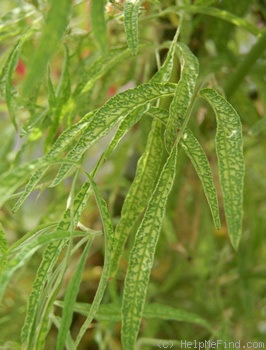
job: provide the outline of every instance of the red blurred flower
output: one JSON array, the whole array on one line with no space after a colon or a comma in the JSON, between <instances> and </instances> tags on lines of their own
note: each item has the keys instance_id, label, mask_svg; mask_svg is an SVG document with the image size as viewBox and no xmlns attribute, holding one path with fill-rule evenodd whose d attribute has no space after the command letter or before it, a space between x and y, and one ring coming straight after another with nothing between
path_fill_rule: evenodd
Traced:
<instances>
[{"instance_id":1,"label":"red blurred flower","mask_svg":"<svg viewBox=\"0 0 266 350\"><path fill-rule=\"evenodd\" d=\"M20 77L24 77L26 73L26 67L24 63L20 58L17 65L15 72L16 70L16 72Z\"/></svg>"}]
</instances>

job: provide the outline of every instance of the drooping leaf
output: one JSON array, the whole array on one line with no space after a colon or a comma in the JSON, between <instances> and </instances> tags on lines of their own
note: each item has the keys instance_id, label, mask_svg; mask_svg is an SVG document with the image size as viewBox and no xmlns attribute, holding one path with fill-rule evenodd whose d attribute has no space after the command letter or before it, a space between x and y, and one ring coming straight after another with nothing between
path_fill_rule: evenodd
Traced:
<instances>
[{"instance_id":1,"label":"drooping leaf","mask_svg":"<svg viewBox=\"0 0 266 350\"><path fill-rule=\"evenodd\" d=\"M242 229L243 207L244 166L242 131L241 121L238 114L228 101L214 90L207 88L200 91L200 95L208 101L215 111L217 123L216 144L216 150L218 159L219 173L223 197L224 207L229 236L233 247L237 249L240 241Z\"/></svg>"},{"instance_id":2,"label":"drooping leaf","mask_svg":"<svg viewBox=\"0 0 266 350\"><path fill-rule=\"evenodd\" d=\"M199 142L190 130L186 127L181 141L181 145L184 150L191 161L199 177L205 194L212 214L214 224L216 229L220 229L221 226L218 201L216 189L213 182L213 174L207 157L204 151Z\"/></svg>"},{"instance_id":3,"label":"drooping leaf","mask_svg":"<svg viewBox=\"0 0 266 350\"><path fill-rule=\"evenodd\" d=\"M141 223L137 231L133 247L130 253L128 270L126 276L122 304L122 343L124 348L130 350L135 349L135 344L139 329L143 313L149 279L154 259L155 251L164 217L166 205L169 193L172 187L175 175L177 148L178 147L174 146L164 166L154 191L150 199Z\"/></svg>"},{"instance_id":4,"label":"drooping leaf","mask_svg":"<svg viewBox=\"0 0 266 350\"><path fill-rule=\"evenodd\" d=\"M134 55L136 55L138 51L138 14L140 6L142 0L125 0L124 9L124 23L127 39L128 46L131 51Z\"/></svg>"},{"instance_id":5,"label":"drooping leaf","mask_svg":"<svg viewBox=\"0 0 266 350\"><path fill-rule=\"evenodd\" d=\"M121 217L115 231L115 238L116 236L113 258L112 256L111 277L115 276L123 251L127 239L131 229L146 206L154 188L156 180L160 171L160 167L159 165L163 156L164 148L161 136L163 131L163 127L161 121L162 116L160 114L159 121L154 119L149 135L145 151L138 162L136 174L133 182L126 197L124 204L122 208ZM177 30L174 38L171 44L166 58L162 66L156 74L151 78L151 83L166 82L170 79L173 67L176 41L179 34L179 30ZM150 106L149 109L151 116L158 110L154 107ZM165 119L165 124L168 117L168 113ZM128 222L132 222L129 227Z\"/></svg>"},{"instance_id":6,"label":"drooping leaf","mask_svg":"<svg viewBox=\"0 0 266 350\"><path fill-rule=\"evenodd\" d=\"M133 182L126 197L122 210L120 220L117 225L115 232L115 241L112 260L111 273L111 277L115 276L123 251L127 239L131 229L134 225L147 204L154 188L157 177L160 170L160 165L163 154L163 144L161 136L163 130L161 122L157 122L152 124L152 129L149 135L145 151L138 162L136 174ZM130 221L131 225L127 225Z\"/></svg>"},{"instance_id":7,"label":"drooping leaf","mask_svg":"<svg viewBox=\"0 0 266 350\"><path fill-rule=\"evenodd\" d=\"M191 103L195 87L198 74L199 66L197 58L194 56L186 45L178 43L177 47L181 63L181 76L177 86L175 94L169 109L169 117L165 133L165 142L168 152L171 148L171 147L177 136L177 129L182 127L184 122L187 121L186 115L187 116L189 107Z\"/></svg>"},{"instance_id":8,"label":"drooping leaf","mask_svg":"<svg viewBox=\"0 0 266 350\"><path fill-rule=\"evenodd\" d=\"M199 177L211 211L215 227L218 229L221 227L218 202L216 189L213 182L213 174L207 157L202 147L197 139L193 134L189 128L185 128L184 133L181 139L180 144L191 161ZM165 125L166 125L168 118L169 112L164 109L156 107L151 107L148 113L159 120Z\"/></svg>"}]
</instances>

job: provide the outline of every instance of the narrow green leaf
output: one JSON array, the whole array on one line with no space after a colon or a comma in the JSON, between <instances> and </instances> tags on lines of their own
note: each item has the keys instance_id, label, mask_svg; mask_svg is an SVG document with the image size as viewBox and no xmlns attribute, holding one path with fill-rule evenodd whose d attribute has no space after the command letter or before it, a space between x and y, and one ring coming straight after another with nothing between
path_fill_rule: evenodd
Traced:
<instances>
[{"instance_id":1,"label":"narrow green leaf","mask_svg":"<svg viewBox=\"0 0 266 350\"><path fill-rule=\"evenodd\" d=\"M58 131L59 126L62 121L64 117L65 109L64 107L69 99L71 94L71 83L69 71L69 55L68 48L65 46L64 62L61 74L59 83L56 90L56 103L54 112L52 116L52 122L50 127L49 132L45 140L45 149L50 148L51 144L52 145Z\"/></svg>"},{"instance_id":2,"label":"narrow green leaf","mask_svg":"<svg viewBox=\"0 0 266 350\"><path fill-rule=\"evenodd\" d=\"M138 108L137 108L124 119L120 124L117 130L108 147L104 153L104 157L108 159L109 156L117 146L126 133L127 132L138 122L149 108L151 106L147 105L149 106L142 106Z\"/></svg>"},{"instance_id":3,"label":"narrow green leaf","mask_svg":"<svg viewBox=\"0 0 266 350\"><path fill-rule=\"evenodd\" d=\"M38 48L36 49L35 54L31 63L29 72L23 85L23 92L24 96L31 96L40 83L41 80L46 70L48 62L56 52L61 39L62 38L68 24L69 17L71 12L72 4L71 0L63 0L59 1L55 0L50 0L51 6L49 11L45 22L43 28Z\"/></svg>"},{"instance_id":4,"label":"narrow green leaf","mask_svg":"<svg viewBox=\"0 0 266 350\"><path fill-rule=\"evenodd\" d=\"M16 105L15 96L16 92L12 82L12 77L13 73L16 68L20 54L21 48L21 40L19 40L19 41L15 46L11 53L11 54L8 59L7 75L6 80L6 101L11 120L16 130L17 128L17 123L15 117L15 113Z\"/></svg>"},{"instance_id":5,"label":"narrow green leaf","mask_svg":"<svg viewBox=\"0 0 266 350\"><path fill-rule=\"evenodd\" d=\"M138 51L138 14L140 6L142 0L126 0L124 6L124 23L127 39L128 46L131 51L134 55L136 55Z\"/></svg>"},{"instance_id":6,"label":"narrow green leaf","mask_svg":"<svg viewBox=\"0 0 266 350\"><path fill-rule=\"evenodd\" d=\"M2 275L6 268L7 264L7 251L8 247L7 246L7 242L3 228L1 222L0 224L0 276L1 276L0 278L2 278ZM0 294L1 296L1 291Z\"/></svg>"},{"instance_id":7,"label":"narrow green leaf","mask_svg":"<svg viewBox=\"0 0 266 350\"><path fill-rule=\"evenodd\" d=\"M181 309L177 309L166 305L158 304L149 304L144 306L143 317L146 319L152 319L171 320L181 322L186 322L199 325L211 331L212 329L209 323L198 315ZM121 321L121 316L120 305L114 304L101 304L95 316L98 321L104 322L108 322L112 323ZM83 315L86 316L92 304L82 303L75 303L74 307L74 311ZM54 304L62 308L64 307L64 303L60 301L56 301Z\"/></svg>"},{"instance_id":8,"label":"narrow green leaf","mask_svg":"<svg viewBox=\"0 0 266 350\"><path fill-rule=\"evenodd\" d=\"M66 335L65 342L65 344L66 350L76 350L75 344L74 341L71 336L70 331L69 330ZM57 316L53 315L50 315L50 318L55 326L59 331L61 328L61 318Z\"/></svg>"},{"instance_id":9,"label":"narrow green leaf","mask_svg":"<svg viewBox=\"0 0 266 350\"><path fill-rule=\"evenodd\" d=\"M10 197L28 178L31 172L35 171L38 167L41 161L37 160L30 163L27 163L23 164L4 173L0 176L0 184L1 182L0 191L0 207L4 206L3 205Z\"/></svg>"},{"instance_id":10,"label":"narrow green leaf","mask_svg":"<svg viewBox=\"0 0 266 350\"><path fill-rule=\"evenodd\" d=\"M98 188L89 174L88 176L89 180L94 193L97 204L100 214L102 222L105 239L104 265L100 281L92 304L85 321L82 326L76 339L75 344L77 348L82 338L86 332L94 317L98 309L103 297L105 290L107 286L110 272L111 260L111 256L113 248L114 240L113 226L111 218L105 201L101 195Z\"/></svg>"},{"instance_id":11,"label":"narrow green leaf","mask_svg":"<svg viewBox=\"0 0 266 350\"><path fill-rule=\"evenodd\" d=\"M136 174L133 182L126 197L124 204L122 208L121 217L115 231L115 237L116 237L111 269L111 277L115 277L125 244L131 229L134 225L145 208L154 188L155 183L160 172L160 167L159 165L163 156L164 148L161 137L163 130L161 122L161 118L165 118L165 124L168 117L161 114L157 117L160 121L156 120L152 123L152 127L148 139L145 151L138 162ZM179 33L178 29L172 42L166 58L162 66L159 70L153 77L150 82L152 83L167 82L170 78L173 67L176 41ZM149 108L150 114L154 115L158 110L154 107L150 106ZM132 225L127 225L129 221Z\"/></svg>"},{"instance_id":12,"label":"narrow green leaf","mask_svg":"<svg viewBox=\"0 0 266 350\"><path fill-rule=\"evenodd\" d=\"M243 206L244 167L243 145L242 134L242 128L240 119L234 108L220 95L215 90L206 88L200 91L200 95L208 101L215 111L217 123L216 144L216 150L218 159L219 175L221 183L225 213L229 236L233 247L237 249L239 244L242 228Z\"/></svg>"},{"instance_id":13,"label":"narrow green leaf","mask_svg":"<svg viewBox=\"0 0 266 350\"><path fill-rule=\"evenodd\" d=\"M176 308L165 305L159 304L150 304L145 306L144 311L144 317L149 319L152 318L160 319L165 320L172 320L182 322L187 322L196 324L200 325L205 328L211 330L212 328L208 322L206 320L195 314L184 310L176 309Z\"/></svg>"},{"instance_id":14,"label":"narrow green leaf","mask_svg":"<svg viewBox=\"0 0 266 350\"><path fill-rule=\"evenodd\" d=\"M34 325L38 315L39 301L40 297L43 293L44 286L49 278L61 252L66 244L66 240L64 240L57 244L51 243L46 249L43 255L42 261L38 269L35 281L34 281L31 294L28 300L28 304L26 316L21 335L22 344L26 345L31 343L35 335L35 330ZM61 220L56 229L57 230L67 231L72 227L76 227L80 216L86 205L90 194L90 186L88 183L84 183L74 200L73 209L73 216L72 216L69 208L65 211L63 219Z\"/></svg>"},{"instance_id":15,"label":"narrow green leaf","mask_svg":"<svg viewBox=\"0 0 266 350\"><path fill-rule=\"evenodd\" d=\"M155 252L163 220L167 201L169 193L172 187L175 175L177 148L178 147L174 146L164 166L155 189L150 199L142 221L137 231L133 247L130 254L128 270L126 276L122 304L122 343L124 348L130 350L135 349L135 344L139 329L143 313L150 274L153 264Z\"/></svg>"},{"instance_id":16,"label":"narrow green leaf","mask_svg":"<svg viewBox=\"0 0 266 350\"><path fill-rule=\"evenodd\" d=\"M97 42L102 52L105 53L107 52L107 43L108 45L107 36L107 27L105 17L105 1L103 0L99 0L95 1L91 1L90 18L92 30L93 35Z\"/></svg>"},{"instance_id":17,"label":"narrow green leaf","mask_svg":"<svg viewBox=\"0 0 266 350\"><path fill-rule=\"evenodd\" d=\"M190 159L199 177L210 208L215 226L218 230L221 226L218 201L216 189L213 182L213 174L207 157L202 147L197 139L190 130L186 128L184 132L183 137L181 141L181 145Z\"/></svg>"},{"instance_id":18,"label":"narrow green leaf","mask_svg":"<svg viewBox=\"0 0 266 350\"><path fill-rule=\"evenodd\" d=\"M54 231L50 232L51 228L44 229L39 232L39 236L34 235L34 240L30 239L26 241L15 249L19 252L13 251L16 255L10 261L6 262L6 256L4 256L5 259L3 263L7 264L7 268L0 277L0 301L5 291L6 287L14 273L20 268L26 264L27 262L37 250L42 248L46 245L50 244L55 241L60 241L76 237L84 236L84 232L78 231L71 233L68 231ZM7 255L11 254L11 250L9 250Z\"/></svg>"},{"instance_id":19,"label":"narrow green leaf","mask_svg":"<svg viewBox=\"0 0 266 350\"><path fill-rule=\"evenodd\" d=\"M66 159L79 161L86 150L101 138L107 134L117 123L123 119L130 113L137 108L141 106L146 105L150 102L160 97L172 95L176 84L167 83L163 84L155 83L151 84L147 83L132 89L127 90L115 96L109 100L100 108L96 111L88 124L81 137L71 151L67 154ZM64 179L71 167L68 165L63 165L60 169L58 174L51 186L55 186Z\"/></svg>"},{"instance_id":20,"label":"narrow green leaf","mask_svg":"<svg viewBox=\"0 0 266 350\"><path fill-rule=\"evenodd\" d=\"M55 108L57 100L54 86L51 77L50 68L48 65L47 74L47 88L48 96L49 106L50 110L53 110Z\"/></svg>"},{"instance_id":21,"label":"narrow green leaf","mask_svg":"<svg viewBox=\"0 0 266 350\"><path fill-rule=\"evenodd\" d=\"M176 45L178 37L180 33L180 26L182 23L182 18L181 16L180 23L180 24L176 31L175 35L172 41L168 52L165 60L163 64L160 68L153 76L150 81L152 83L164 82L168 82L170 80L172 72L174 65L174 58L176 50Z\"/></svg>"},{"instance_id":22,"label":"narrow green leaf","mask_svg":"<svg viewBox=\"0 0 266 350\"><path fill-rule=\"evenodd\" d=\"M122 208L121 217L116 227L115 234L116 239L115 240L112 260L111 273L112 278L115 276L123 251L127 239L132 228L145 208L152 194L160 169L160 165L163 154L163 144L161 136L163 129L162 124L158 122L152 124L152 129L149 135L146 148L138 162L136 174L133 182L129 190ZM127 225L130 221L131 225Z\"/></svg>"},{"instance_id":23,"label":"narrow green leaf","mask_svg":"<svg viewBox=\"0 0 266 350\"><path fill-rule=\"evenodd\" d=\"M177 136L177 129L182 127L184 122L187 122L186 117L188 113L189 107L191 103L195 87L198 74L199 66L197 58L193 55L187 46L181 43L178 43L177 48L180 59L181 65L181 76L179 81L177 85L176 91L172 102L169 109L169 117L165 133L165 142L167 150L169 151L174 143Z\"/></svg>"},{"instance_id":24,"label":"narrow green leaf","mask_svg":"<svg viewBox=\"0 0 266 350\"><path fill-rule=\"evenodd\" d=\"M218 202L216 189L213 182L213 174L207 157L204 151L196 137L193 134L190 129L186 128L185 127L183 136L180 143L182 147L191 161L201 181L212 215L215 227L218 229L221 227L220 219ZM155 107L151 107L148 113L159 120L166 125L168 118L169 112L164 109Z\"/></svg>"},{"instance_id":25,"label":"narrow green leaf","mask_svg":"<svg viewBox=\"0 0 266 350\"><path fill-rule=\"evenodd\" d=\"M28 165L27 168L21 167L27 176L26 178L22 176L19 177L20 182L24 183L30 173L26 171L29 167L30 170L36 170L31 177L27 184L25 189L13 208L13 212L19 209L19 208L30 194L36 187L48 168L49 163L57 156L74 140L79 136L87 125L93 113L93 112L87 114L76 124L71 127L65 131L60 136L56 141L54 145L48 153L48 154L34 162ZM13 179L9 179L8 174L6 174L7 180L5 181L12 181L13 187L7 192L10 193L13 188L12 194L17 187ZM7 195L3 193L3 200L7 200ZM2 188L0 186L0 200L1 198L1 192Z\"/></svg>"},{"instance_id":26,"label":"narrow green leaf","mask_svg":"<svg viewBox=\"0 0 266 350\"><path fill-rule=\"evenodd\" d=\"M72 322L74 305L78 294L80 283L81 283L82 275L86 261L87 256L92 244L93 240L92 237L87 243L76 269L69 283L65 293L64 304L61 323L58 334L56 346L56 350L63 350L64 348L68 332Z\"/></svg>"}]
</instances>

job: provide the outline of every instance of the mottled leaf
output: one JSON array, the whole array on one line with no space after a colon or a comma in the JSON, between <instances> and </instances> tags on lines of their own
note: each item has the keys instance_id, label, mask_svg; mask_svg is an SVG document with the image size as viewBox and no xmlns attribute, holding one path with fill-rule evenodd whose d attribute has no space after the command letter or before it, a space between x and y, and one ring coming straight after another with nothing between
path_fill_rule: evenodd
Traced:
<instances>
[{"instance_id":1,"label":"mottled leaf","mask_svg":"<svg viewBox=\"0 0 266 350\"><path fill-rule=\"evenodd\" d=\"M177 147L174 146L164 166L154 191L150 199L141 223L137 231L133 247L130 253L128 270L126 276L122 304L122 343L124 348L130 350L134 350L137 336L139 331L140 323L142 318L149 279L154 259L155 251L164 217L165 210L168 196L173 184L175 173L177 151Z\"/></svg>"},{"instance_id":2,"label":"mottled leaf","mask_svg":"<svg viewBox=\"0 0 266 350\"><path fill-rule=\"evenodd\" d=\"M127 39L128 46L131 51L134 55L136 55L138 51L138 14L140 6L142 0L125 0L124 9L124 23Z\"/></svg>"},{"instance_id":3,"label":"mottled leaf","mask_svg":"<svg viewBox=\"0 0 266 350\"><path fill-rule=\"evenodd\" d=\"M217 123L216 144L216 149L218 160L219 174L222 190L225 213L229 237L234 248L237 249L239 244L242 230L243 206L244 167L243 145L242 134L242 128L240 119L234 108L220 95L215 90L206 88L200 91L200 96L204 97L211 105L214 109L216 116Z\"/></svg>"},{"instance_id":4,"label":"mottled leaf","mask_svg":"<svg viewBox=\"0 0 266 350\"><path fill-rule=\"evenodd\" d=\"M165 133L165 141L166 147L168 151L171 149L172 145L175 141L177 136L177 129L183 127L184 122L188 123L186 117L189 111L189 107L191 103L196 83L198 72L199 67L197 58L192 54L188 47L183 44L178 43L177 47L181 63L181 76L177 86L175 94L169 109L169 117Z\"/></svg>"}]
</instances>

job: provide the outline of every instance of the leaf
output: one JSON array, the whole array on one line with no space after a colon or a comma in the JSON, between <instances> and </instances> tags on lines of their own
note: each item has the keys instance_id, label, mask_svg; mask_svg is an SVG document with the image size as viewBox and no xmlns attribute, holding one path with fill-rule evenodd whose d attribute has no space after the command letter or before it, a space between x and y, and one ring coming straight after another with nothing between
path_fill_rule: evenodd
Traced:
<instances>
[{"instance_id":1,"label":"leaf","mask_svg":"<svg viewBox=\"0 0 266 350\"><path fill-rule=\"evenodd\" d=\"M215 90L206 88L200 91L200 95L208 101L215 111L217 123L216 144L216 150L218 159L219 173L223 197L224 207L229 236L233 247L237 250L239 243L242 229L243 207L244 166L242 131L241 122L237 113L231 105L220 95Z\"/></svg>"},{"instance_id":2,"label":"leaf","mask_svg":"<svg viewBox=\"0 0 266 350\"><path fill-rule=\"evenodd\" d=\"M7 264L7 251L8 247L7 246L7 242L3 228L1 222L0 225L0 275L1 277L6 268ZM1 296L1 291L0 294Z\"/></svg>"},{"instance_id":3,"label":"leaf","mask_svg":"<svg viewBox=\"0 0 266 350\"><path fill-rule=\"evenodd\" d=\"M148 319L153 318L165 320L172 320L182 322L187 322L197 324L209 330L213 329L207 321L196 314L190 312L165 305L159 304L149 304L145 306L143 316Z\"/></svg>"},{"instance_id":4,"label":"leaf","mask_svg":"<svg viewBox=\"0 0 266 350\"><path fill-rule=\"evenodd\" d=\"M16 130L17 130L17 125L15 117L16 103L16 96L17 92L12 81L12 76L17 66L18 61L21 53L21 49L25 41L31 36L33 32L30 30L23 35L21 37L15 45L10 54L3 70L3 77L5 76L6 83L5 86L6 101L11 120Z\"/></svg>"},{"instance_id":5,"label":"leaf","mask_svg":"<svg viewBox=\"0 0 266 350\"><path fill-rule=\"evenodd\" d=\"M27 184L25 189L13 208L13 212L19 209L19 208L30 194L36 187L48 168L48 164L53 162L54 159L77 137L81 134L83 130L86 126L93 113L91 112L84 116L79 122L63 132L60 136L56 141L54 145L48 153L48 154L41 158L27 165L27 167L22 167L22 168L27 176L26 179L30 175L28 169L32 170L36 170L31 177ZM25 183L25 177L19 177L20 182ZM8 196L3 194L3 200L7 200ZM13 188L18 188L14 182L12 180ZM7 176L9 182L9 174L7 172L5 179ZM1 186L0 188L0 200L1 198ZM12 188L7 192L10 193ZM12 172L16 172L16 168L15 170Z\"/></svg>"},{"instance_id":6,"label":"leaf","mask_svg":"<svg viewBox=\"0 0 266 350\"><path fill-rule=\"evenodd\" d=\"M0 301L5 291L6 287L14 273L20 268L26 264L27 262L37 250L43 248L45 245L50 244L54 241L57 241L69 239L73 237L79 237L85 234L80 231L75 232L71 234L69 231L51 231L51 227L40 230L40 231L38 236L34 235L34 240L30 239L16 248L19 252L13 251L13 252L9 249L7 253L3 262L3 268L6 264L6 269L0 277ZM16 252L15 256L9 261L7 262L6 256L12 253Z\"/></svg>"},{"instance_id":7,"label":"leaf","mask_svg":"<svg viewBox=\"0 0 266 350\"><path fill-rule=\"evenodd\" d=\"M4 206L3 205L10 197L27 179L32 171L35 171L38 167L40 163L40 160L36 160L30 163L25 163L16 167L16 168L11 169L0 176L0 184L1 182L0 191L0 207Z\"/></svg>"},{"instance_id":8,"label":"leaf","mask_svg":"<svg viewBox=\"0 0 266 350\"><path fill-rule=\"evenodd\" d=\"M68 285L65 293L64 304L61 323L60 325L59 332L57 337L56 350L63 350L64 348L68 332L71 325L72 320L73 316L73 310L74 306L78 293L82 277L82 275L86 261L87 256L93 241L92 237L87 243L83 251L82 255L73 275Z\"/></svg>"},{"instance_id":9,"label":"leaf","mask_svg":"<svg viewBox=\"0 0 266 350\"><path fill-rule=\"evenodd\" d=\"M215 227L218 229L221 227L220 219L218 202L216 189L213 182L213 174L207 157L204 151L199 142L190 129L185 128L180 144L191 161L199 177L211 211ZM155 107L151 107L148 113L159 120L164 124L166 124L168 119L168 111L164 109Z\"/></svg>"},{"instance_id":10,"label":"leaf","mask_svg":"<svg viewBox=\"0 0 266 350\"><path fill-rule=\"evenodd\" d=\"M212 170L209 163L208 159L203 149L200 144L196 138L190 130L186 128L181 141L181 145L184 150L191 161L199 177L205 194L211 211L215 227L218 229L221 227L218 202L216 189L213 182L213 177Z\"/></svg>"},{"instance_id":11,"label":"leaf","mask_svg":"<svg viewBox=\"0 0 266 350\"><path fill-rule=\"evenodd\" d=\"M100 108L96 111L90 121L87 125L80 139L66 157L69 160L79 161L86 150L101 138L107 134L117 123L123 119L130 113L137 108L141 106L146 105L150 102L160 97L165 96L172 95L176 85L169 83L162 84L154 83L153 84L147 83L132 89L129 89L117 95L110 99ZM63 165L60 169L56 177L51 186L56 186L64 179L71 167L68 165Z\"/></svg>"},{"instance_id":12,"label":"leaf","mask_svg":"<svg viewBox=\"0 0 266 350\"><path fill-rule=\"evenodd\" d=\"M198 74L199 66L197 58L194 56L186 45L180 43L179 42L177 46L181 62L181 76L177 86L175 94L169 109L169 117L165 133L165 144L168 151L171 149L172 145L175 141L177 136L177 129L183 127L184 122L188 123L187 122L186 115L188 114L188 110L191 103L195 87Z\"/></svg>"},{"instance_id":13,"label":"leaf","mask_svg":"<svg viewBox=\"0 0 266 350\"><path fill-rule=\"evenodd\" d=\"M122 340L123 348L130 350L135 349L135 344L138 333L143 312L150 274L153 264L155 252L164 216L168 196L173 184L175 173L177 151L177 147L173 147L171 152L164 166L154 191L151 197L141 223L137 231L133 247L130 253L129 264L125 280L122 304Z\"/></svg>"},{"instance_id":14,"label":"leaf","mask_svg":"<svg viewBox=\"0 0 266 350\"><path fill-rule=\"evenodd\" d=\"M108 41L107 40L107 27L105 17L104 15L105 11L105 1L103 0L99 0L95 1L91 1L90 18L92 30L92 32L102 52L102 53L106 54Z\"/></svg>"},{"instance_id":15,"label":"leaf","mask_svg":"<svg viewBox=\"0 0 266 350\"><path fill-rule=\"evenodd\" d=\"M126 241L132 228L145 208L152 193L156 181L160 171L160 167L159 165L163 156L164 148L161 137L163 130L161 122L162 115L160 114L160 121L156 120L152 124L151 131L149 135L145 151L138 162L136 174L133 182L129 190L122 208L121 217L115 231L115 243L111 269L111 278L113 278L116 274ZM173 67L174 56L175 52L175 46L179 31L178 29L172 42L166 58L160 70L154 75L150 81L152 83L167 82L170 78ZM157 112L157 108L149 106L149 114L153 115ZM129 221L132 225L127 225ZM168 117L167 113L166 120Z\"/></svg>"},{"instance_id":16,"label":"leaf","mask_svg":"<svg viewBox=\"0 0 266 350\"><path fill-rule=\"evenodd\" d=\"M58 128L63 119L65 114L65 110L64 108L71 95L71 83L69 71L70 60L69 55L68 48L65 46L64 62L61 74L59 83L56 90L56 103L54 112L52 118L52 122L49 131L48 135L46 136L45 145L46 149L52 145L55 138L57 131L58 133ZM53 112L53 110L50 111Z\"/></svg>"},{"instance_id":17,"label":"leaf","mask_svg":"<svg viewBox=\"0 0 266 350\"><path fill-rule=\"evenodd\" d=\"M44 252L42 260L37 272L33 285L31 294L28 300L28 306L24 324L22 329L21 338L22 344L28 345L32 343L35 335L37 337L36 331L34 327L39 310L40 307L39 302L41 295L44 295L44 287L51 274L52 271L66 243L66 239L57 244L51 242ZM67 231L72 227L76 227L80 216L86 205L90 194L90 186L87 182L84 183L74 200L73 209L73 216L69 208L65 211L62 219L56 228L59 231ZM55 298L57 296L51 296Z\"/></svg>"},{"instance_id":18,"label":"leaf","mask_svg":"<svg viewBox=\"0 0 266 350\"><path fill-rule=\"evenodd\" d=\"M138 14L140 6L142 0L126 0L124 6L124 23L128 46L131 51L133 55L136 55L138 51Z\"/></svg>"},{"instance_id":19,"label":"leaf","mask_svg":"<svg viewBox=\"0 0 266 350\"><path fill-rule=\"evenodd\" d=\"M71 336L70 332L68 331L66 335L65 342L65 344L66 350L76 350L75 344L74 341ZM53 315L50 315L50 319L52 320L54 325L55 325L58 330L60 330L61 326L61 318L57 316Z\"/></svg>"},{"instance_id":20,"label":"leaf","mask_svg":"<svg viewBox=\"0 0 266 350\"><path fill-rule=\"evenodd\" d=\"M71 12L72 4L71 0L61 0L60 2L56 0L50 0L51 6L44 24L38 48L36 48L34 56L28 73L25 81L23 85L23 90L22 92L24 96L31 97L40 83L41 80L46 70L48 62L56 52L68 24L69 17Z\"/></svg>"},{"instance_id":21,"label":"leaf","mask_svg":"<svg viewBox=\"0 0 266 350\"><path fill-rule=\"evenodd\" d=\"M137 108L124 119L120 124L116 132L104 154L103 154L105 159L108 158L113 151L117 146L122 138L125 136L126 132L130 130L142 117L149 109L150 105L146 106L142 106L138 108Z\"/></svg>"},{"instance_id":22,"label":"leaf","mask_svg":"<svg viewBox=\"0 0 266 350\"><path fill-rule=\"evenodd\" d=\"M152 303L144 306L143 317L146 319L152 319L171 320L181 322L186 322L190 323L197 324L211 331L213 329L206 320L202 318L198 315L185 310L179 309L165 305ZM101 304L95 316L98 321L104 322L108 322L113 323L120 322L121 318L120 305L114 304ZM74 306L74 311L83 315L86 316L92 304L77 302ZM54 304L62 308L64 307L64 303L60 301L56 301Z\"/></svg>"},{"instance_id":23,"label":"leaf","mask_svg":"<svg viewBox=\"0 0 266 350\"><path fill-rule=\"evenodd\" d=\"M112 259L111 274L111 279L115 276L123 251L127 239L132 228L145 208L154 188L160 169L160 165L163 154L163 143L161 137L162 131L163 129L161 123L157 123L152 124L152 129L149 135L145 151L138 162L136 174L133 182L129 190L123 205L120 220L116 226L114 247ZM131 225L127 225L130 221Z\"/></svg>"},{"instance_id":24,"label":"leaf","mask_svg":"<svg viewBox=\"0 0 266 350\"><path fill-rule=\"evenodd\" d=\"M6 101L11 120L16 130L17 130L17 125L15 117L16 102L15 97L15 89L12 83L12 75L14 71L16 68L20 54L21 48L21 39L15 46L11 53L11 54L8 59L7 75L6 80Z\"/></svg>"},{"instance_id":25,"label":"leaf","mask_svg":"<svg viewBox=\"0 0 266 350\"><path fill-rule=\"evenodd\" d=\"M92 188L94 192L95 197L101 218L102 222L105 239L104 264L100 281L92 304L85 321L82 326L78 334L75 343L77 349L82 338L86 332L96 313L102 300L108 281L110 272L111 260L111 256L113 248L114 240L113 226L111 218L105 201L101 195L94 181L91 176L87 174Z\"/></svg>"}]
</instances>

